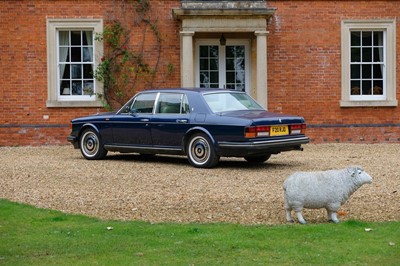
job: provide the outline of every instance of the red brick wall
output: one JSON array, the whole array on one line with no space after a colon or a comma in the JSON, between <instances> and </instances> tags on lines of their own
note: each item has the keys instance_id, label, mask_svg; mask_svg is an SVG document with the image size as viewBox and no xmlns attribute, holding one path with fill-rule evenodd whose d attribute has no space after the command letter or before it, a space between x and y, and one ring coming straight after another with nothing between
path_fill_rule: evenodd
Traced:
<instances>
[{"instance_id":1,"label":"red brick wall","mask_svg":"<svg viewBox=\"0 0 400 266\"><path fill-rule=\"evenodd\" d=\"M308 134L314 142L400 142L400 108L341 108L339 104L341 92L340 25L342 19L400 19L400 1L267 1L268 6L277 8L275 15L268 21L268 93L270 110L274 111L301 115L305 117L309 125ZM72 118L97 112L103 110L98 108L47 108L47 73L46 18L102 18L106 21L113 16L114 6L112 0L105 1L81 0L79 1L0 1L0 8L0 107L0 146L16 145L67 144L66 137L69 133L69 122ZM180 45L179 36L180 22L173 20L171 9L179 6L180 2L176 1L151 1L153 11L152 18L158 18L159 30L163 39L159 71L153 87L175 87L180 85ZM400 26L397 22L397 54L400 54ZM154 58L154 46L147 45L147 55ZM175 67L172 75L167 75L165 71L169 63ZM397 84L400 84L400 63L397 59ZM397 88L397 99L400 99L400 89ZM388 124L393 126L378 126Z\"/></svg>"},{"instance_id":2,"label":"red brick wall","mask_svg":"<svg viewBox=\"0 0 400 266\"><path fill-rule=\"evenodd\" d=\"M114 16L121 18L120 8L112 6L114 1L95 1L91 0L69 1L61 1L0 1L0 8L0 106L0 146L15 145L67 144L66 138L70 132L69 122L72 118L102 111L102 108L46 108L47 92L47 67L46 18L103 18L105 23ZM159 30L163 39L159 71L153 87L175 87L180 85L179 25L177 21L173 20L171 9L179 6L179 1L152 1L154 19L159 19ZM147 46L145 51L148 56L154 58L154 46ZM173 64L175 71L170 75L166 75L167 64ZM111 13L117 10L117 14Z\"/></svg>"},{"instance_id":3,"label":"red brick wall","mask_svg":"<svg viewBox=\"0 0 400 266\"><path fill-rule=\"evenodd\" d=\"M400 142L400 111L398 107L340 108L341 90L341 21L345 19L397 19L399 22L400 10L400 1L268 1L268 6L277 8L276 12L269 22L268 29L268 85L269 109L273 111L297 114L304 116L309 125L308 134L314 142ZM397 60L397 99L400 100L400 61ZM400 51L400 26L397 21L397 58ZM378 126L387 124L392 126Z\"/></svg>"}]
</instances>

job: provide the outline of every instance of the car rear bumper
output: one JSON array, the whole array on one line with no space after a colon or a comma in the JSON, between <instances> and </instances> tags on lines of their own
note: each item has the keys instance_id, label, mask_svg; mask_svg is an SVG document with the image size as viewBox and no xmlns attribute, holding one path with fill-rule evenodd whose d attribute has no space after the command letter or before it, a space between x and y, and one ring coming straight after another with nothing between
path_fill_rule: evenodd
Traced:
<instances>
[{"instance_id":1,"label":"car rear bumper","mask_svg":"<svg viewBox=\"0 0 400 266\"><path fill-rule=\"evenodd\" d=\"M244 142L222 142L224 141L218 143L219 151L221 156L244 156L262 154L274 154L279 153L284 151L297 150L302 150L301 145L309 143L309 138L304 135L297 135L299 136L294 136L282 138L278 138L269 140L252 141Z\"/></svg>"}]
</instances>

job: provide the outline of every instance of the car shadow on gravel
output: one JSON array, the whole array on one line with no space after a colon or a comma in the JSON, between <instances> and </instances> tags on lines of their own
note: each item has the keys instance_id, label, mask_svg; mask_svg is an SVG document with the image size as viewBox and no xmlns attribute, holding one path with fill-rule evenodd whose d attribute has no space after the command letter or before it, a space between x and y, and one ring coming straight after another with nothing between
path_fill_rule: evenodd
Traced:
<instances>
[{"instance_id":1,"label":"car shadow on gravel","mask_svg":"<svg viewBox=\"0 0 400 266\"><path fill-rule=\"evenodd\" d=\"M114 161L131 161L143 163L148 164L146 163L152 164L156 163L162 165L175 165L183 167L187 167L194 168L190 164L186 156L167 155L151 155L129 154L120 154L116 153L111 155L107 156L105 160ZM215 168L218 169L247 169L252 170L259 169L269 169L267 170L283 168L287 169L299 167L298 163L294 164L288 164L288 163L273 161L275 162L268 161L264 163L249 163L243 159L237 158L231 158L223 157Z\"/></svg>"}]
</instances>

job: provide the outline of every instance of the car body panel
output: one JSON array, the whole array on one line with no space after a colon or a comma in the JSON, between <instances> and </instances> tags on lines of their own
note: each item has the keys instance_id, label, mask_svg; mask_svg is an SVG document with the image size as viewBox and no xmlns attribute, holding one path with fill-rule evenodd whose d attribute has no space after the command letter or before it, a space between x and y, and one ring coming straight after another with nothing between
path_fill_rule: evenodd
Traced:
<instances>
[{"instance_id":1,"label":"car body panel","mask_svg":"<svg viewBox=\"0 0 400 266\"><path fill-rule=\"evenodd\" d=\"M250 138L245 136L245 130L249 127L281 125L288 128L293 124L300 125L306 124L303 117L272 113L252 105L253 110L233 110L212 112L212 108L222 110L216 101L213 108L205 101L204 95L208 95L206 99L214 99L213 93L219 96L231 91L220 89L160 89L140 92L118 111L77 118L72 120L72 132L66 139L73 144L75 148L80 148L79 140L82 133L88 127L94 128L98 134L104 148L109 151L130 152L137 152L147 154L187 154L186 148L187 142L191 135L201 132L209 137L217 156L236 156L241 157L272 154L290 150L301 150L301 145L310 142L303 132L296 134L290 134L282 136L265 136ZM168 98L175 99L170 102L178 107L178 113L162 113L164 103L168 104ZM139 101L150 95L154 102ZM236 97L247 97L247 95L241 95L231 92ZM144 105L148 105L146 109L135 108ZM176 99L182 99L177 104ZM142 109L146 113L141 113Z\"/></svg>"}]
</instances>

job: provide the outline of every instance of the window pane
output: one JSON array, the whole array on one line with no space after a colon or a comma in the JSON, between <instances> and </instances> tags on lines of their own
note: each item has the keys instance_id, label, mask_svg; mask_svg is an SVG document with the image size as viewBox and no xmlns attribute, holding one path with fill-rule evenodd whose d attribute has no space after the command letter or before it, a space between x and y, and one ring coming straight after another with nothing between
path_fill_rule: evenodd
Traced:
<instances>
[{"instance_id":1,"label":"window pane","mask_svg":"<svg viewBox=\"0 0 400 266\"><path fill-rule=\"evenodd\" d=\"M362 62L372 62L372 48L363 48L362 51Z\"/></svg>"},{"instance_id":2,"label":"window pane","mask_svg":"<svg viewBox=\"0 0 400 266\"><path fill-rule=\"evenodd\" d=\"M362 65L362 78L365 79L371 79L372 77L372 69L371 71L372 65L367 64L369 65Z\"/></svg>"},{"instance_id":3,"label":"window pane","mask_svg":"<svg viewBox=\"0 0 400 266\"><path fill-rule=\"evenodd\" d=\"M373 34L373 38L374 46L383 46L383 32L381 31L377 32L374 32Z\"/></svg>"},{"instance_id":4,"label":"window pane","mask_svg":"<svg viewBox=\"0 0 400 266\"><path fill-rule=\"evenodd\" d=\"M371 95L372 87L372 82L368 80L364 80L363 82L362 80L362 95Z\"/></svg>"},{"instance_id":5,"label":"window pane","mask_svg":"<svg viewBox=\"0 0 400 266\"><path fill-rule=\"evenodd\" d=\"M168 93L162 93L159 98L156 110L157 113L172 113L179 114L181 110L181 104L182 94Z\"/></svg>"},{"instance_id":6,"label":"window pane","mask_svg":"<svg viewBox=\"0 0 400 266\"><path fill-rule=\"evenodd\" d=\"M234 59L226 59L226 70L229 70L227 71L232 70L230 71L235 70L235 68Z\"/></svg>"},{"instance_id":7,"label":"window pane","mask_svg":"<svg viewBox=\"0 0 400 266\"><path fill-rule=\"evenodd\" d=\"M219 69L218 62L218 58L214 58L216 59L210 59L210 70L217 70Z\"/></svg>"},{"instance_id":8,"label":"window pane","mask_svg":"<svg viewBox=\"0 0 400 266\"><path fill-rule=\"evenodd\" d=\"M71 65L72 69L72 79L78 79L82 78L82 65L78 64L79 65Z\"/></svg>"},{"instance_id":9,"label":"window pane","mask_svg":"<svg viewBox=\"0 0 400 266\"><path fill-rule=\"evenodd\" d=\"M81 57L81 48L79 47L72 47L71 50L71 61L74 62L82 62Z\"/></svg>"},{"instance_id":10,"label":"window pane","mask_svg":"<svg viewBox=\"0 0 400 266\"><path fill-rule=\"evenodd\" d=\"M243 46L226 46L226 57L228 58L243 57L245 56L245 52L244 48L246 48Z\"/></svg>"},{"instance_id":11,"label":"window pane","mask_svg":"<svg viewBox=\"0 0 400 266\"><path fill-rule=\"evenodd\" d=\"M355 32L351 32L351 46L360 46L361 44L361 32L357 31L353 31Z\"/></svg>"},{"instance_id":12,"label":"window pane","mask_svg":"<svg viewBox=\"0 0 400 266\"><path fill-rule=\"evenodd\" d=\"M83 50L83 62L92 62L93 60L93 48L91 47L84 47Z\"/></svg>"},{"instance_id":13,"label":"window pane","mask_svg":"<svg viewBox=\"0 0 400 266\"><path fill-rule=\"evenodd\" d=\"M383 54L383 48L374 48L374 60L372 61L377 62L382 62L384 61Z\"/></svg>"},{"instance_id":14,"label":"window pane","mask_svg":"<svg viewBox=\"0 0 400 266\"><path fill-rule=\"evenodd\" d=\"M361 62L361 49L359 48L351 48L351 62Z\"/></svg>"},{"instance_id":15,"label":"window pane","mask_svg":"<svg viewBox=\"0 0 400 266\"><path fill-rule=\"evenodd\" d=\"M71 95L70 83L68 79L68 81L63 80L62 82L61 80L60 91L61 95Z\"/></svg>"},{"instance_id":16,"label":"window pane","mask_svg":"<svg viewBox=\"0 0 400 266\"><path fill-rule=\"evenodd\" d=\"M226 75L226 82L229 83L235 83L235 73L233 72L227 72Z\"/></svg>"},{"instance_id":17,"label":"window pane","mask_svg":"<svg viewBox=\"0 0 400 266\"><path fill-rule=\"evenodd\" d=\"M83 31L82 37L83 43L81 44L86 45L93 45L93 38L92 34L93 35L92 31Z\"/></svg>"},{"instance_id":18,"label":"window pane","mask_svg":"<svg viewBox=\"0 0 400 266\"><path fill-rule=\"evenodd\" d=\"M360 85L360 81L356 80L357 81L352 80L354 81L351 81L351 95L359 95L361 94Z\"/></svg>"},{"instance_id":19,"label":"window pane","mask_svg":"<svg viewBox=\"0 0 400 266\"><path fill-rule=\"evenodd\" d=\"M362 34L362 46L372 46L372 32L367 31L363 31Z\"/></svg>"},{"instance_id":20,"label":"window pane","mask_svg":"<svg viewBox=\"0 0 400 266\"><path fill-rule=\"evenodd\" d=\"M86 79L93 79L93 65L91 64L84 64L83 67L83 78Z\"/></svg>"},{"instance_id":21,"label":"window pane","mask_svg":"<svg viewBox=\"0 0 400 266\"><path fill-rule=\"evenodd\" d=\"M200 72L200 83L205 84L211 83L210 82L209 72Z\"/></svg>"},{"instance_id":22,"label":"window pane","mask_svg":"<svg viewBox=\"0 0 400 266\"><path fill-rule=\"evenodd\" d=\"M359 79L361 78L360 73L360 71L361 65L357 64L353 64L352 66L351 64L351 79Z\"/></svg>"},{"instance_id":23,"label":"window pane","mask_svg":"<svg viewBox=\"0 0 400 266\"><path fill-rule=\"evenodd\" d=\"M210 73L210 83L214 83L219 84L219 72L214 72L216 71Z\"/></svg>"},{"instance_id":24,"label":"window pane","mask_svg":"<svg viewBox=\"0 0 400 266\"><path fill-rule=\"evenodd\" d=\"M86 95L93 95L94 91L93 88L93 81L84 81L83 84L83 94Z\"/></svg>"},{"instance_id":25,"label":"window pane","mask_svg":"<svg viewBox=\"0 0 400 266\"><path fill-rule=\"evenodd\" d=\"M140 113L152 113L154 105L154 102L157 94L155 93L144 93L146 94L142 94L138 95L136 99L134 101L131 110L135 110L135 112Z\"/></svg>"},{"instance_id":26,"label":"window pane","mask_svg":"<svg viewBox=\"0 0 400 266\"><path fill-rule=\"evenodd\" d=\"M243 71L240 71L236 72L236 83L239 84L244 84L245 82L245 72Z\"/></svg>"},{"instance_id":27,"label":"window pane","mask_svg":"<svg viewBox=\"0 0 400 266\"><path fill-rule=\"evenodd\" d=\"M59 50L59 61L62 62L69 62L69 48L67 47L60 47Z\"/></svg>"},{"instance_id":28,"label":"window pane","mask_svg":"<svg viewBox=\"0 0 400 266\"><path fill-rule=\"evenodd\" d=\"M71 45L81 45L81 31L71 31Z\"/></svg>"},{"instance_id":29,"label":"window pane","mask_svg":"<svg viewBox=\"0 0 400 266\"><path fill-rule=\"evenodd\" d=\"M200 46L200 57L208 57L208 46Z\"/></svg>"},{"instance_id":30,"label":"window pane","mask_svg":"<svg viewBox=\"0 0 400 266\"><path fill-rule=\"evenodd\" d=\"M70 77L70 65L68 64L60 64L59 71L60 69L60 78L63 79L69 79Z\"/></svg>"},{"instance_id":31,"label":"window pane","mask_svg":"<svg viewBox=\"0 0 400 266\"><path fill-rule=\"evenodd\" d=\"M72 84L72 95L82 95L82 82L80 81L73 81Z\"/></svg>"},{"instance_id":32,"label":"window pane","mask_svg":"<svg viewBox=\"0 0 400 266\"><path fill-rule=\"evenodd\" d=\"M219 55L218 50L218 46L210 46L209 49L209 56L212 57L218 57Z\"/></svg>"},{"instance_id":33,"label":"window pane","mask_svg":"<svg viewBox=\"0 0 400 266\"><path fill-rule=\"evenodd\" d=\"M207 70L209 69L208 62L209 64L209 60L207 59L200 59L200 70Z\"/></svg>"},{"instance_id":34,"label":"window pane","mask_svg":"<svg viewBox=\"0 0 400 266\"><path fill-rule=\"evenodd\" d=\"M69 31L59 31L59 45L62 46L68 46L69 44Z\"/></svg>"},{"instance_id":35,"label":"window pane","mask_svg":"<svg viewBox=\"0 0 400 266\"><path fill-rule=\"evenodd\" d=\"M374 84L373 89L373 94L376 95L383 95L383 80L376 80L372 83Z\"/></svg>"},{"instance_id":36,"label":"window pane","mask_svg":"<svg viewBox=\"0 0 400 266\"><path fill-rule=\"evenodd\" d=\"M373 78L376 79L382 79L383 77L383 65L379 64L375 64L374 66L373 64Z\"/></svg>"}]
</instances>

